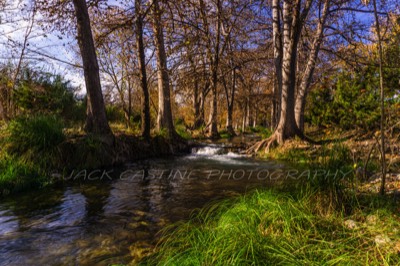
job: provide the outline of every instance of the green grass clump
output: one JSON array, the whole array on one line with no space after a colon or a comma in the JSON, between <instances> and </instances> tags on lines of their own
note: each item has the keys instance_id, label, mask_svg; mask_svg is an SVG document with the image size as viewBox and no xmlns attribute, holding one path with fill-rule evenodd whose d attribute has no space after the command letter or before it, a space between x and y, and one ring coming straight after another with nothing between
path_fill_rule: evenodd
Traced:
<instances>
[{"instance_id":1,"label":"green grass clump","mask_svg":"<svg viewBox=\"0 0 400 266\"><path fill-rule=\"evenodd\" d=\"M233 136L231 133L226 130L223 130L219 132L221 138L224 139L231 139Z\"/></svg>"},{"instance_id":2,"label":"green grass clump","mask_svg":"<svg viewBox=\"0 0 400 266\"><path fill-rule=\"evenodd\" d=\"M400 264L400 258L394 247L394 242L383 246L376 245L374 240L377 235L387 234L393 242L400 239L398 220L390 215L376 212L377 220L376 225L365 225L365 212L353 217L359 227L355 229L350 229L345 226L342 212L338 212L328 215L321 215L312 207L316 195L310 194L296 198L287 194L268 191L258 192L242 197L234 201L230 200L214 205L188 222L180 224L177 228L168 228L165 233L157 252L148 258L142 264L153 265L370 265L396 265Z\"/></svg>"},{"instance_id":3,"label":"green grass clump","mask_svg":"<svg viewBox=\"0 0 400 266\"><path fill-rule=\"evenodd\" d=\"M52 182L48 175L49 171L57 157L57 152L58 146L65 138L63 131L63 125L57 117L48 115L37 115L30 117L19 117L10 122L6 128L1 131L2 139L1 141L2 147L0 151L0 196L4 196L26 190L39 188L43 187Z\"/></svg>"},{"instance_id":4,"label":"green grass clump","mask_svg":"<svg viewBox=\"0 0 400 266\"><path fill-rule=\"evenodd\" d=\"M49 115L38 115L31 117L21 117L11 121L8 127L9 136L7 141L8 147L8 151L12 154L17 154L19 155L31 151L35 153L51 150L63 141L65 138L63 131L63 125L57 117Z\"/></svg>"},{"instance_id":5,"label":"green grass clump","mask_svg":"<svg viewBox=\"0 0 400 266\"><path fill-rule=\"evenodd\" d=\"M258 134L262 139L266 139L270 137L272 135L272 131L269 128L261 126L257 125L259 126L254 127L250 127L249 130L250 132Z\"/></svg>"},{"instance_id":6,"label":"green grass clump","mask_svg":"<svg viewBox=\"0 0 400 266\"><path fill-rule=\"evenodd\" d=\"M39 188L45 186L48 182L44 175L39 168L33 164L25 162L14 157L6 155L0 161L0 197L15 193L29 189L34 188Z\"/></svg>"},{"instance_id":7,"label":"green grass clump","mask_svg":"<svg viewBox=\"0 0 400 266\"><path fill-rule=\"evenodd\" d=\"M187 130L185 125L181 124L176 124L175 129L178 134L179 135L184 139L188 140L192 138L192 137L189 131Z\"/></svg>"}]
</instances>

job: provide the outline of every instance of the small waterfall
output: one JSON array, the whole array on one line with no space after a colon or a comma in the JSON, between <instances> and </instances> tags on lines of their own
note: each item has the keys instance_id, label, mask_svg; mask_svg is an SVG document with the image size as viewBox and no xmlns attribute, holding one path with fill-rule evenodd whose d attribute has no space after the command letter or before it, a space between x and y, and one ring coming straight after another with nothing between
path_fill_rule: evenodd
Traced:
<instances>
[{"instance_id":1,"label":"small waterfall","mask_svg":"<svg viewBox=\"0 0 400 266\"><path fill-rule=\"evenodd\" d=\"M242 160L247 156L235 152L236 150L229 146L219 145L214 145L213 144L209 145L200 147L196 147L192 149L192 154L187 157L187 158L196 160L200 159L201 160L208 160L217 161L220 163L227 164L242 165L253 164L255 163Z\"/></svg>"},{"instance_id":2,"label":"small waterfall","mask_svg":"<svg viewBox=\"0 0 400 266\"><path fill-rule=\"evenodd\" d=\"M218 155L223 154L223 152L222 148L218 147L217 147L205 146L207 147L195 148L192 150L192 154L196 155L207 156Z\"/></svg>"}]
</instances>

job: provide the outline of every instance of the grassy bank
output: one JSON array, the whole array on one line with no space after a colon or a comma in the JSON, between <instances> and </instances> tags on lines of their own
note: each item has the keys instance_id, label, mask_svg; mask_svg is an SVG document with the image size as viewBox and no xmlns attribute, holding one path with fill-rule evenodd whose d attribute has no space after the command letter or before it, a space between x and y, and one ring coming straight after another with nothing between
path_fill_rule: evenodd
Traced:
<instances>
[{"instance_id":1,"label":"grassy bank","mask_svg":"<svg viewBox=\"0 0 400 266\"><path fill-rule=\"evenodd\" d=\"M62 176L73 171L100 169L120 165L137 160L186 152L190 149L186 142L182 141L172 142L161 136L155 136L148 143L140 137L124 134L116 134L112 145L93 135L70 133L71 129L66 126L62 119L56 116L43 114L26 117L20 117L3 126L0 136L0 197L5 196L19 192L42 188L55 183L63 182Z\"/></svg>"},{"instance_id":2,"label":"grassy bank","mask_svg":"<svg viewBox=\"0 0 400 266\"><path fill-rule=\"evenodd\" d=\"M0 196L4 196L15 193L31 189L36 189L44 187L54 182L50 176L50 171L54 165L56 156L58 151L57 146L65 140L65 136L63 132L63 125L57 117L48 115L37 115L29 118L25 117L21 117L14 120L7 124L1 131L0 168Z\"/></svg>"},{"instance_id":3,"label":"grassy bank","mask_svg":"<svg viewBox=\"0 0 400 266\"><path fill-rule=\"evenodd\" d=\"M257 191L252 194L233 200L222 202L205 210L188 222L167 230L157 252L142 264L153 265L398 265L400 261L399 251L400 245L400 234L399 217L394 214L394 210L389 201L377 200L366 208L356 208L351 215L346 215L341 211L327 212L314 202L323 200L323 195L315 192L311 192L293 195L271 191Z\"/></svg>"}]
</instances>

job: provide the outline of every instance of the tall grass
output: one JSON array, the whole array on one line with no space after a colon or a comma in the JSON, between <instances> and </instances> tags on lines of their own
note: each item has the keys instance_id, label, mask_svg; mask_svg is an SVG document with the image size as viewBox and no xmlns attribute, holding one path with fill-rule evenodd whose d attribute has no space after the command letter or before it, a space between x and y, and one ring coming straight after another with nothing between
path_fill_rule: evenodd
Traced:
<instances>
[{"instance_id":1,"label":"tall grass","mask_svg":"<svg viewBox=\"0 0 400 266\"><path fill-rule=\"evenodd\" d=\"M11 121L2 133L3 137L1 141L2 147L0 151L0 196L2 196L29 189L43 187L52 181L48 176L48 171L52 166L57 151L57 147L65 138L63 131L63 125L57 117L46 115L37 115L30 117L21 117Z\"/></svg>"},{"instance_id":2,"label":"tall grass","mask_svg":"<svg viewBox=\"0 0 400 266\"><path fill-rule=\"evenodd\" d=\"M58 117L49 115L37 115L30 117L21 117L11 121L8 127L9 137L7 141L9 152L15 154L21 154L29 151L38 152L48 151L51 150L64 140L65 136L63 132L63 124Z\"/></svg>"},{"instance_id":3,"label":"tall grass","mask_svg":"<svg viewBox=\"0 0 400 266\"><path fill-rule=\"evenodd\" d=\"M398 218L375 211L379 221L374 225L366 225L364 213L354 218L359 225L359 229L348 229L343 223L343 213L337 212L327 216L321 216L316 213L313 207L315 198L313 194L304 194L295 200L291 195L269 191L259 191L250 195L242 197L233 202L229 201L222 202L202 212L188 222L181 224L176 228L168 228L165 232L157 253L148 258L142 265L396 265L400 264L400 258L393 244L380 246L373 241L378 234L388 234L392 241L400 239Z\"/></svg>"},{"instance_id":4,"label":"tall grass","mask_svg":"<svg viewBox=\"0 0 400 266\"><path fill-rule=\"evenodd\" d=\"M6 155L0 160L0 197L15 193L29 189L38 188L45 186L49 182L46 178L44 173L40 169L40 168L31 163L25 162L17 158Z\"/></svg>"}]
</instances>

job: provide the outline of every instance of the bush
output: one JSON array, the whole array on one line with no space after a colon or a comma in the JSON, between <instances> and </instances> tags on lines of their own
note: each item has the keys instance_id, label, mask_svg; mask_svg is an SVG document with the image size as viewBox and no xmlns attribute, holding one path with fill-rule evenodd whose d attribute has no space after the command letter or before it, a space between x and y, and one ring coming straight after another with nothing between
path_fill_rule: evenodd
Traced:
<instances>
[{"instance_id":1,"label":"bush","mask_svg":"<svg viewBox=\"0 0 400 266\"><path fill-rule=\"evenodd\" d=\"M305 117L306 121L320 127L327 126L337 126L342 129L346 130L353 129L360 129L366 131L378 128L380 115L379 112L379 96L376 89L377 85L375 77L366 73L362 73L353 76L347 73L341 73L330 83L323 83L310 92L308 99L308 109Z\"/></svg>"},{"instance_id":2,"label":"bush","mask_svg":"<svg viewBox=\"0 0 400 266\"><path fill-rule=\"evenodd\" d=\"M29 152L35 153L50 152L66 138L63 132L63 125L61 121L58 117L49 115L37 115L32 117L21 117L11 121L8 127L9 138L8 141L8 151L12 154L20 155Z\"/></svg>"},{"instance_id":3,"label":"bush","mask_svg":"<svg viewBox=\"0 0 400 266\"><path fill-rule=\"evenodd\" d=\"M112 105L107 105L106 108L106 115L109 122L120 122L124 123L125 121L125 116L123 111L120 107Z\"/></svg>"},{"instance_id":4,"label":"bush","mask_svg":"<svg viewBox=\"0 0 400 266\"><path fill-rule=\"evenodd\" d=\"M61 76L40 72L35 72L29 69L24 69L21 80L13 94L13 98L16 105L24 114L49 113L56 114L67 118L71 116L74 110L76 104L76 100L74 97L74 92L76 89L71 86L69 82L64 80Z\"/></svg>"}]
</instances>

